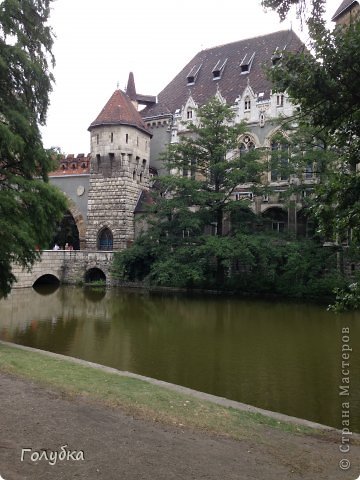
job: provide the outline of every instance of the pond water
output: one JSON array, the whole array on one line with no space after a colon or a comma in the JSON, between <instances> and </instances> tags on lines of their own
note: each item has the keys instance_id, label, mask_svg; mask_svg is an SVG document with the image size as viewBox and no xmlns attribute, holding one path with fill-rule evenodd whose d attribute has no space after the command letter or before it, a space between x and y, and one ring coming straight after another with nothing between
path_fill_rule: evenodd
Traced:
<instances>
[{"instance_id":1,"label":"pond water","mask_svg":"<svg viewBox=\"0 0 360 480\"><path fill-rule=\"evenodd\" d=\"M39 290L27 289L16 290L5 300L0 300L0 339L80 358L192 388L267 409L341 428L341 402L350 401L351 429L360 433L360 313L336 315L328 312L324 306L319 305L205 296L167 295L117 289L100 290L71 287L43 287ZM350 397L338 395L342 377L342 344L350 345ZM349 328L349 339L343 339L342 328Z\"/></svg>"}]
</instances>

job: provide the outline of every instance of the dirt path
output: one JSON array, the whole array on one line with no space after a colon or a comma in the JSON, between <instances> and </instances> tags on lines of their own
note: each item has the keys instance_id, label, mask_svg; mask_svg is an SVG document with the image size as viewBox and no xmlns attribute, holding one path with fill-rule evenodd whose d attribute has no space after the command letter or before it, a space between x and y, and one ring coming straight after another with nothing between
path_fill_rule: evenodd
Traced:
<instances>
[{"instance_id":1,"label":"dirt path","mask_svg":"<svg viewBox=\"0 0 360 480\"><path fill-rule=\"evenodd\" d=\"M262 441L235 441L185 429L176 428L129 416L119 409L113 409L92 403L82 398L70 398L49 389L45 389L31 382L0 373L0 479L9 480L70 480L75 479L102 480L169 480L173 479L276 480L298 479L307 480L355 480L360 472L360 447L353 445L349 457L352 462L352 469L344 473L337 464L342 457L338 449L339 442L338 433L333 432L326 440L292 435L266 428ZM33 462L41 449L59 452L62 445L68 445L67 450L76 451L79 459L84 454L85 460L59 460L52 466L44 459ZM22 453L25 461L21 461L22 449L32 449Z\"/></svg>"}]
</instances>

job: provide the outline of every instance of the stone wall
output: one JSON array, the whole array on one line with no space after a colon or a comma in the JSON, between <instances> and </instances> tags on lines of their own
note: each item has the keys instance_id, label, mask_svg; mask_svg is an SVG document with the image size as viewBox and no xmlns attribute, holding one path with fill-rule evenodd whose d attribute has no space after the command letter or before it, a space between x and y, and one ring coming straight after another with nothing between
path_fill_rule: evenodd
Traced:
<instances>
[{"instance_id":1,"label":"stone wall","mask_svg":"<svg viewBox=\"0 0 360 480\"><path fill-rule=\"evenodd\" d=\"M13 272L17 280L13 288L17 288L32 287L35 282L41 277L45 275L51 275L57 278L61 283L74 284L84 283L87 272L95 267L100 270L105 274L107 286L113 284L113 280L111 274L111 269L113 258L113 252L79 251L44 251L41 255L41 259L33 265L31 271L24 270L18 265L13 265Z\"/></svg>"},{"instance_id":2,"label":"stone wall","mask_svg":"<svg viewBox=\"0 0 360 480\"><path fill-rule=\"evenodd\" d=\"M134 240L134 217L133 213L141 191L149 186L149 147L150 135L130 126L117 125L93 127L91 134L91 160L88 202L86 248L90 250L99 249L98 240L100 232L105 228L110 230L113 238L113 250L121 250L125 248L128 242Z\"/></svg>"}]
</instances>

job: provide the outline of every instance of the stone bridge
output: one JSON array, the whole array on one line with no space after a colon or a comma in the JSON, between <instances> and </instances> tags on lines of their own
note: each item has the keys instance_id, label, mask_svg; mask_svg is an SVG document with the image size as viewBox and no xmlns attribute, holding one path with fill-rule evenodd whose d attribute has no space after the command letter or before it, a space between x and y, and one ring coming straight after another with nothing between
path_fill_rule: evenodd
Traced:
<instances>
[{"instance_id":1,"label":"stone bridge","mask_svg":"<svg viewBox=\"0 0 360 480\"><path fill-rule=\"evenodd\" d=\"M111 277L111 268L114 252L84 251L75 250L71 251L43 251L41 254L41 259L35 263L30 271L25 270L16 264L13 268L13 272L18 281L13 286L13 288L31 287L37 282L44 280L70 284L77 284L97 280L104 280L109 286L112 282Z\"/></svg>"}]
</instances>

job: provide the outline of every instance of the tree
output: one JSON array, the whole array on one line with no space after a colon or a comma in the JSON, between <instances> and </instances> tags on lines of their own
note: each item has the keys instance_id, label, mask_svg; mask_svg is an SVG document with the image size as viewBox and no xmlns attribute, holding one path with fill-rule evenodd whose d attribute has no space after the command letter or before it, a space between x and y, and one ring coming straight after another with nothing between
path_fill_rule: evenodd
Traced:
<instances>
[{"instance_id":1,"label":"tree","mask_svg":"<svg viewBox=\"0 0 360 480\"><path fill-rule=\"evenodd\" d=\"M49 70L49 61L52 65L54 61L51 51L53 42L51 29L46 24L49 16L51 0L3 0L0 5L0 291L4 294L8 293L15 279L10 268L14 261L26 267L30 267L37 257L36 247L42 248L47 247L52 238L55 225L59 221L66 206L65 198L58 190L48 184L47 175L53 165L53 152L44 150L38 125L44 125L53 78Z\"/></svg>"},{"instance_id":2,"label":"tree","mask_svg":"<svg viewBox=\"0 0 360 480\"><path fill-rule=\"evenodd\" d=\"M323 18L325 4L325 0L262 0L263 7L275 10L278 14L281 20L284 20L292 7L296 7L297 16L302 22L305 20L309 27L311 33L316 31L318 27L324 25ZM311 8L310 13L307 9L307 6Z\"/></svg>"},{"instance_id":3,"label":"tree","mask_svg":"<svg viewBox=\"0 0 360 480\"><path fill-rule=\"evenodd\" d=\"M360 70L360 23L356 23L346 28L337 28L332 32L324 30L314 41L312 52L305 51L294 53L283 52L281 60L269 73L275 89L279 91L287 91L295 104L298 104L298 112L295 119L300 126L305 125L311 129L313 137L326 137L327 149L337 153L337 159L326 164L326 183L322 183L317 191L317 202L318 208L314 210L325 235L335 238L346 236L349 229L353 229L353 238L360 239L360 234L358 205L360 198L358 185L359 181L356 169L360 159L360 97L357 87Z\"/></svg>"},{"instance_id":4,"label":"tree","mask_svg":"<svg viewBox=\"0 0 360 480\"><path fill-rule=\"evenodd\" d=\"M188 131L177 144L170 144L165 155L169 171L178 173L160 180L163 190L170 192L170 198L160 198L157 203L159 212L164 204L167 217L166 228L170 235L190 237L192 242L202 240L204 230L213 231L218 239L213 245L213 251L216 262L216 282L221 285L224 275L224 247L222 239L225 232L225 223L229 221L232 211L240 206L232 201L235 188L241 184L250 184L253 190L260 187L264 166L259 159L259 150L254 149L240 152L240 135L245 132L243 124L234 124L234 114L232 109L215 96L206 104L198 109L198 121L189 123L186 127ZM166 224L162 220L161 227Z\"/></svg>"},{"instance_id":5,"label":"tree","mask_svg":"<svg viewBox=\"0 0 360 480\"><path fill-rule=\"evenodd\" d=\"M245 152L240 144L243 127L232 123L233 115L230 108L215 98L198 110L197 122L186 124L187 133L183 134L179 143L170 145L164 156L172 175L156 179L158 192L151 210L153 217L147 218L151 226L130 248L115 255L114 270L120 279L130 281L148 281L152 284L185 288L214 288L218 290L229 290L249 294L276 294L294 296L329 295L334 286L344 286L336 269L336 252L324 249L321 244L311 241L297 241L292 238L269 232L255 232L253 226L259 227L261 219L251 212L246 201L234 201L232 196L236 187L245 184L255 193L262 194L265 188L262 184L262 173L267 167L261 151L251 149Z\"/></svg>"},{"instance_id":6,"label":"tree","mask_svg":"<svg viewBox=\"0 0 360 480\"><path fill-rule=\"evenodd\" d=\"M220 287L223 282L225 269L231 255L228 237L236 232L227 229L232 212L246 204L246 200L233 202L234 189L240 184L250 184L253 191L261 188L261 175L265 167L259 156L260 150L250 149L240 151L240 137L244 130L244 125L234 124L234 114L230 107L215 97L197 110L197 121L186 123L186 134L182 133L180 143L170 144L164 155L170 175L157 179L158 190L153 209L157 215L145 238L136 243L143 255L142 261L137 263L137 267L142 264L150 266L146 273L151 271L162 278L162 282L166 284L165 273L171 265L171 273L166 278L176 276L181 271L180 277L188 279L190 283L201 277L210 280L214 275L214 282ZM203 260L196 264L199 269L192 268L188 260L194 256ZM168 252L169 256L165 260L163 252ZM156 259L161 258L161 263L156 263ZM152 245L149 250L149 236Z\"/></svg>"}]
</instances>

